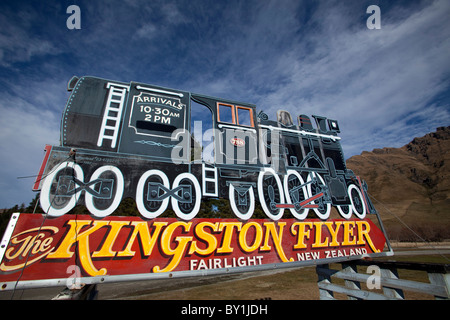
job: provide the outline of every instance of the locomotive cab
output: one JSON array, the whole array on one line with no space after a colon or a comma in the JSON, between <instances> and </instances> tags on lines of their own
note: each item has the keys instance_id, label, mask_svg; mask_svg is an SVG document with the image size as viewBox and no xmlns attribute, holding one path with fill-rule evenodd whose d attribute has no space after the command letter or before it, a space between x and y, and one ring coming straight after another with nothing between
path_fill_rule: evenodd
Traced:
<instances>
[{"instance_id":1,"label":"locomotive cab","mask_svg":"<svg viewBox=\"0 0 450 320\"><path fill-rule=\"evenodd\" d=\"M221 167L225 166L231 168L234 166L251 166L258 165L257 123L255 118L256 106L242 103L194 94L193 93L192 100L197 103L206 106L211 110L213 118L212 131L214 139L213 147L214 149L214 162L216 166Z\"/></svg>"}]
</instances>

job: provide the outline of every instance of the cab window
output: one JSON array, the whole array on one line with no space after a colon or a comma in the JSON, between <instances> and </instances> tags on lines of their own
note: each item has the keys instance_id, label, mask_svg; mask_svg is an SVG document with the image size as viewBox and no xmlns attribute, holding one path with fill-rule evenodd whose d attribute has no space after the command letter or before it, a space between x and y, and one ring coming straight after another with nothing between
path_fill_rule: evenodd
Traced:
<instances>
[{"instance_id":1,"label":"cab window","mask_svg":"<svg viewBox=\"0 0 450 320\"><path fill-rule=\"evenodd\" d=\"M237 125L244 126L253 127L253 112L251 108L222 103L217 104L218 117L218 121L232 124Z\"/></svg>"},{"instance_id":2,"label":"cab window","mask_svg":"<svg viewBox=\"0 0 450 320\"><path fill-rule=\"evenodd\" d=\"M253 120L252 109L244 107L238 106L237 107L237 123L238 125L249 126L253 127Z\"/></svg>"},{"instance_id":3,"label":"cab window","mask_svg":"<svg viewBox=\"0 0 450 320\"><path fill-rule=\"evenodd\" d=\"M219 103L218 106L218 121L221 122L225 122L233 124L235 124L234 107L234 105Z\"/></svg>"}]
</instances>

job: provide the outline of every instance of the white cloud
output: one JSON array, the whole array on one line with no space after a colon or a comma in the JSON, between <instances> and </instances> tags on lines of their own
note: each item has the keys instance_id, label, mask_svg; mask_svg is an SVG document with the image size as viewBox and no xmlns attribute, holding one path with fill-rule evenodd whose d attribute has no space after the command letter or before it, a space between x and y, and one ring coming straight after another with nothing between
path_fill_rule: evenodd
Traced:
<instances>
[{"instance_id":1,"label":"white cloud","mask_svg":"<svg viewBox=\"0 0 450 320\"><path fill-rule=\"evenodd\" d=\"M403 145L415 134L419 134L416 129L402 120L426 109L432 98L447 88L450 71L450 63L447 56L450 51L450 26L447 22L450 7L447 1L436 1L419 11L401 20L385 19L392 23L384 23L381 30L368 30L363 23L360 29L350 28L324 28L317 33L309 32L306 39L297 40L297 49L283 55L284 61L271 70L273 74L287 74L288 79L283 85L258 101L271 117L278 108L288 109L294 116L300 113L324 115L340 120L343 139L342 143L348 155L359 153L364 149L378 147ZM428 111L427 117L422 116L423 128L428 127L430 123L448 123L450 116L447 106L436 106ZM346 24L347 15L334 8L323 7L315 16L323 22L332 17L332 26ZM297 52L303 52L302 48L307 42L311 47L311 54L298 57ZM268 76L261 74L260 82ZM386 132L387 126L392 131Z\"/></svg>"},{"instance_id":2,"label":"white cloud","mask_svg":"<svg viewBox=\"0 0 450 320\"><path fill-rule=\"evenodd\" d=\"M192 51L188 53L190 61L194 61L192 69L201 70L197 76L186 73L185 87L196 92L253 103L274 119L277 109L289 110L294 117L300 114L317 114L340 120L342 141L346 156L357 154L364 150L387 146L398 147L407 143L415 136L421 136L438 126L448 125L450 114L448 102L436 105L433 100L436 96L448 89L450 69L450 25L447 21L450 11L450 4L445 0L437 0L403 7L390 4L389 10L382 9L382 30L369 30L366 26L366 8L358 2L320 2L316 5L300 2L261 2L250 4L251 10L243 4L235 8L228 8L217 18L217 13L204 21L215 34L208 33L191 43ZM409 121L405 119L420 119L420 121Z\"/></svg>"},{"instance_id":3,"label":"white cloud","mask_svg":"<svg viewBox=\"0 0 450 320\"><path fill-rule=\"evenodd\" d=\"M16 204L24 203L28 205L34 195L31 189L34 182L34 178L24 179L18 179L16 177L36 175L43 159L45 144L59 145L59 133L61 114L68 95L65 91L66 84L56 79L43 81L38 77L31 76L17 80L9 85L9 92L3 91L0 97L0 191L0 207L10 207Z\"/></svg>"},{"instance_id":4,"label":"white cloud","mask_svg":"<svg viewBox=\"0 0 450 320\"><path fill-rule=\"evenodd\" d=\"M151 39L155 36L157 35L158 31L157 27L154 25L150 23L147 23L143 25L138 29L133 37L136 37L137 39L141 38L146 39Z\"/></svg>"},{"instance_id":5,"label":"white cloud","mask_svg":"<svg viewBox=\"0 0 450 320\"><path fill-rule=\"evenodd\" d=\"M31 36L30 32L26 31L29 29L29 20L34 20L36 16L31 13L25 13L22 11L17 14L18 21L10 18L8 12L0 12L0 66L5 67L10 67L17 62L29 62L34 56L56 55L61 51L51 42L38 36Z\"/></svg>"},{"instance_id":6,"label":"white cloud","mask_svg":"<svg viewBox=\"0 0 450 320\"><path fill-rule=\"evenodd\" d=\"M2 141L0 148L0 187L1 191L0 200L0 206L4 207L8 207L25 202L26 206L33 196L31 189L34 179L17 179L17 177L33 175L37 174L43 158L43 150L46 144L59 145L59 115L53 113L45 110L39 109L23 100L19 97L12 97L3 95L0 99L0 112L2 116L0 119L0 141Z\"/></svg>"}]
</instances>

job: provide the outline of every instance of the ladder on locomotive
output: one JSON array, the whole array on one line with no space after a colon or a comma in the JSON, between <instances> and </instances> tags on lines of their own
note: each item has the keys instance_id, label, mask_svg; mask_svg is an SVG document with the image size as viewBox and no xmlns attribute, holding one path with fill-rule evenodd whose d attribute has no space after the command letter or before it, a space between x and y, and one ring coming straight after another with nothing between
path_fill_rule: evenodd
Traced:
<instances>
[{"instance_id":1,"label":"ladder on locomotive","mask_svg":"<svg viewBox=\"0 0 450 320\"><path fill-rule=\"evenodd\" d=\"M129 88L128 86L108 82L106 87L109 89L109 93L107 101L105 108L101 127L100 132L98 139L97 146L101 147L104 139L111 140L111 148L115 148L117 141L118 134L120 129L120 121L125 103L126 94Z\"/></svg>"}]
</instances>

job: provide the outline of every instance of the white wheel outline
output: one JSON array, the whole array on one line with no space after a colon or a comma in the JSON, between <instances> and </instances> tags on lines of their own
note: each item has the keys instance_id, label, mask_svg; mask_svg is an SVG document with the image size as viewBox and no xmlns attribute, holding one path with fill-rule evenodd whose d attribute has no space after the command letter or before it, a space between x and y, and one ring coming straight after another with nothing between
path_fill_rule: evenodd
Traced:
<instances>
[{"instance_id":1,"label":"white wheel outline","mask_svg":"<svg viewBox=\"0 0 450 320\"><path fill-rule=\"evenodd\" d=\"M96 180L103 173L107 171L113 172L117 176L116 183L116 191L114 195L114 200L112 204L106 209L102 210L96 208L93 200L94 196L88 192L85 193L85 204L90 213L96 217L101 218L108 216L115 211L121 202L123 194L124 188L124 180L122 172L117 167L109 165L105 165L95 170L90 179L90 182Z\"/></svg>"},{"instance_id":2,"label":"white wheel outline","mask_svg":"<svg viewBox=\"0 0 450 320\"><path fill-rule=\"evenodd\" d=\"M353 206L351 204L349 205L337 205L336 207L338 211L341 216L342 217L347 220L350 219L354 209L353 210ZM347 206L349 207L349 211L348 213L344 213L341 207L345 207L343 206Z\"/></svg>"},{"instance_id":3,"label":"white wheel outline","mask_svg":"<svg viewBox=\"0 0 450 320\"><path fill-rule=\"evenodd\" d=\"M148 177L153 176L151 175L156 175L162 179L164 187L170 189L169 179L165 173L161 171L156 169L152 169L145 172L141 177L138 182L136 193L136 203L138 210L142 216L148 219L152 219L157 217L161 214L167 209L170 196L161 201L162 203L160 208L154 212L148 211L145 206L143 201L144 197L144 193L145 183Z\"/></svg>"},{"instance_id":4,"label":"white wheel outline","mask_svg":"<svg viewBox=\"0 0 450 320\"><path fill-rule=\"evenodd\" d=\"M280 179L279 178L275 171L271 168L264 168L264 170L260 171L258 178L258 194L260 203L263 210L267 216L271 219L276 221L280 219L283 215L284 211L284 208L279 208L280 212L276 215L273 215L267 207L263 197L264 194L262 185L264 174L268 173L272 174L275 178L277 184L280 191L280 203L284 203L284 197L283 186Z\"/></svg>"},{"instance_id":5,"label":"white wheel outline","mask_svg":"<svg viewBox=\"0 0 450 320\"><path fill-rule=\"evenodd\" d=\"M229 199L230 205L234 214L240 219L244 220L248 220L253 215L255 206L255 198L253 188L251 185L248 191L250 195L249 199L250 203L250 206L248 212L244 214L239 211L236 205L234 195L235 189L232 183L230 183L229 190Z\"/></svg>"},{"instance_id":6,"label":"white wheel outline","mask_svg":"<svg viewBox=\"0 0 450 320\"><path fill-rule=\"evenodd\" d=\"M359 188L354 184L350 184L348 188L348 192L352 206L354 214L360 219L364 219L366 215L367 212L366 207L363 196ZM360 198L361 204L362 202L363 211L360 215L359 211L358 213L355 206L353 202L353 199L351 195L351 188L357 189L356 190Z\"/></svg>"},{"instance_id":7,"label":"white wheel outline","mask_svg":"<svg viewBox=\"0 0 450 320\"><path fill-rule=\"evenodd\" d=\"M197 214L200 208L201 200L202 195L201 190L199 183L194 175L190 173L185 172L178 175L175 179L173 183L172 190L178 187L181 180L183 179L187 179L191 180L194 186L195 191L196 195L196 202L194 207L192 211L188 214L183 213L180 209L178 204L178 200L173 197L171 199L172 208L177 216L181 219L186 220L190 220L194 218Z\"/></svg>"},{"instance_id":8,"label":"white wheel outline","mask_svg":"<svg viewBox=\"0 0 450 320\"><path fill-rule=\"evenodd\" d=\"M284 191L285 193L286 203L291 204L293 204L289 193L288 180L289 176L291 175L295 175L300 181L301 185L304 185L304 181L300 174L297 171L293 170L287 170L286 174L284 177ZM290 208L289 210L294 217L299 220L304 220L308 215L310 209L308 208L303 208L304 212L300 215L295 208ZM306 188L306 186L301 187L306 200L309 196L309 194Z\"/></svg>"},{"instance_id":9,"label":"white wheel outline","mask_svg":"<svg viewBox=\"0 0 450 320\"><path fill-rule=\"evenodd\" d=\"M42 185L40 197L40 203L42 208L44 212L53 217L58 217L63 215L72 209L76 204L81 194L82 189L75 194L71 196L69 203L65 207L60 209L56 209L51 206L53 201L50 201L50 192L53 181L58 172L64 169L69 168L74 169L75 175L74 175L79 181L84 181L84 173L81 167L77 164L73 162L66 161L58 165L58 167L51 174L46 177ZM79 187L77 183L75 187Z\"/></svg>"},{"instance_id":10,"label":"white wheel outline","mask_svg":"<svg viewBox=\"0 0 450 320\"><path fill-rule=\"evenodd\" d=\"M331 205L332 204L328 203L326 205L326 209L325 213L321 214L318 208L313 208L316 214L320 219L324 220L328 219L331 213ZM315 172L310 172L307 178L307 182L311 181L313 175L316 175L317 177L323 185L326 185L325 182L321 176L321 175ZM311 184L308 184L307 186L309 197L312 197ZM310 204L315 204L315 200L310 202L312 203Z\"/></svg>"}]
</instances>

